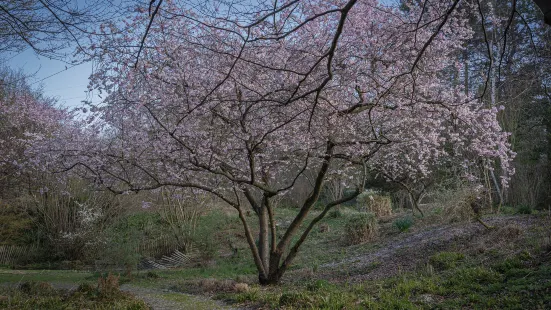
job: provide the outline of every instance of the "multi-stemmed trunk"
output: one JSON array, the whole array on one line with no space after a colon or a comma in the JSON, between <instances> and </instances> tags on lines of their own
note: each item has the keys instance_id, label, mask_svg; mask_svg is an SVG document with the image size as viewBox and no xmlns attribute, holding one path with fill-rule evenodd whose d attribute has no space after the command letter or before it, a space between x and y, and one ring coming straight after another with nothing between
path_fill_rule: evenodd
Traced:
<instances>
[{"instance_id":1,"label":"multi-stemmed trunk","mask_svg":"<svg viewBox=\"0 0 551 310\"><path fill-rule=\"evenodd\" d=\"M334 146L332 143L328 143L325 159L316 172L316 179L312 190L300 209L298 213L279 239L272 201L277 193L268 189L254 193L250 190L243 191L258 220L258 238L256 242L250 226L245 216L241 205L235 206L239 212L239 216L245 230L245 234L259 274L259 284L264 285L277 284L294 260L300 247L315 226L327 213L332 207L353 199L360 193L360 187L351 194L326 204L323 210L307 224L303 231L301 227L319 198L329 167ZM298 235L298 240L293 243L292 238Z\"/></svg>"}]
</instances>

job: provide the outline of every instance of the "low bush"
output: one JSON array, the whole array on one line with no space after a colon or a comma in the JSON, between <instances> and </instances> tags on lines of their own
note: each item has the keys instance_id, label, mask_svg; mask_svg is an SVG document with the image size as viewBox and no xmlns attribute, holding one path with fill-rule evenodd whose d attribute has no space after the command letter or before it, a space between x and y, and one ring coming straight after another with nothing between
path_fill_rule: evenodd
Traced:
<instances>
[{"instance_id":1,"label":"low bush","mask_svg":"<svg viewBox=\"0 0 551 310\"><path fill-rule=\"evenodd\" d=\"M376 216L372 213L362 213L350 217L345 225L345 234L346 242L351 245L358 244L366 242L373 240L377 237L378 233L378 224Z\"/></svg>"},{"instance_id":2,"label":"low bush","mask_svg":"<svg viewBox=\"0 0 551 310\"><path fill-rule=\"evenodd\" d=\"M129 294L118 291L117 287L118 294L112 294L108 297L101 294L100 289L88 283L81 284L75 291L61 290L56 290L50 284L42 282L24 282L16 289L5 287L0 287L0 309L36 310L83 309L108 310L146 310L151 309L144 301L137 299Z\"/></svg>"},{"instance_id":3,"label":"low bush","mask_svg":"<svg viewBox=\"0 0 551 310\"><path fill-rule=\"evenodd\" d=\"M369 191L362 193L357 197L357 201L358 207L361 211L365 211L373 213L377 217L381 217L388 216L392 214L392 202L390 197L382 195L377 192Z\"/></svg>"},{"instance_id":4,"label":"low bush","mask_svg":"<svg viewBox=\"0 0 551 310\"><path fill-rule=\"evenodd\" d=\"M408 215L408 216L401 218L398 219L394 221L394 225L400 232L404 232L408 231L411 226L413 225L414 221L412 217Z\"/></svg>"},{"instance_id":5,"label":"low bush","mask_svg":"<svg viewBox=\"0 0 551 310\"><path fill-rule=\"evenodd\" d=\"M104 298L112 298L118 296L122 293L119 288L119 277L109 273L106 277L102 277L98 278L98 295Z\"/></svg>"},{"instance_id":6,"label":"low bush","mask_svg":"<svg viewBox=\"0 0 551 310\"><path fill-rule=\"evenodd\" d=\"M533 208L531 206L527 205L518 205L517 208L516 213L521 214L532 214L533 210Z\"/></svg>"},{"instance_id":7,"label":"low bush","mask_svg":"<svg viewBox=\"0 0 551 310\"><path fill-rule=\"evenodd\" d=\"M19 285L18 289L22 292L29 295L40 296L46 296L51 295L55 293L55 289L48 283L44 282L40 282L29 281L25 282L24 282Z\"/></svg>"}]
</instances>

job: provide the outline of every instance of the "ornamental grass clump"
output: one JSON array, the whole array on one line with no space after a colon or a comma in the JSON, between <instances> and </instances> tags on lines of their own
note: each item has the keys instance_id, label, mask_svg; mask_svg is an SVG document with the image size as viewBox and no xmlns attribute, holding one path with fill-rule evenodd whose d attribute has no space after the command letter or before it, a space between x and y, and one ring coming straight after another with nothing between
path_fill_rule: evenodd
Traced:
<instances>
[{"instance_id":1,"label":"ornamental grass clump","mask_svg":"<svg viewBox=\"0 0 551 310\"><path fill-rule=\"evenodd\" d=\"M404 232L408 231L411 226L413 225L414 221L412 217L408 215L408 216L394 220L394 226L397 227L400 232Z\"/></svg>"},{"instance_id":2,"label":"ornamental grass clump","mask_svg":"<svg viewBox=\"0 0 551 310\"><path fill-rule=\"evenodd\" d=\"M98 278L98 295L103 298L108 299L119 297L122 293L119 288L119 277L109 273L106 277L102 277Z\"/></svg>"},{"instance_id":3,"label":"ornamental grass clump","mask_svg":"<svg viewBox=\"0 0 551 310\"><path fill-rule=\"evenodd\" d=\"M357 203L360 210L365 210L374 214L378 218L392 215L392 207L391 198L387 196L381 195L380 193L372 191L368 191L360 194L357 198Z\"/></svg>"},{"instance_id":4,"label":"ornamental grass clump","mask_svg":"<svg viewBox=\"0 0 551 310\"><path fill-rule=\"evenodd\" d=\"M352 245L359 244L374 240L378 234L378 223L375 214L371 213L362 213L354 216L350 218L347 222L345 226L346 234L345 233L346 243Z\"/></svg>"}]
</instances>

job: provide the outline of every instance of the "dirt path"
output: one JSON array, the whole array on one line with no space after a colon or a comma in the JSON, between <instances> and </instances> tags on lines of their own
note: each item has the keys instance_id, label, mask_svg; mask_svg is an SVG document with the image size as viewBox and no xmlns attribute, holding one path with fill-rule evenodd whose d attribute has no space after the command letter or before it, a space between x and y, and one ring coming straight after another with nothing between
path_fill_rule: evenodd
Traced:
<instances>
[{"instance_id":1,"label":"dirt path","mask_svg":"<svg viewBox=\"0 0 551 310\"><path fill-rule=\"evenodd\" d=\"M236 309L225 305L219 301L213 300L207 297L193 295L154 288L149 288L139 287L127 284L121 285L121 290L130 293L146 302L155 310L187 309L199 310L220 309Z\"/></svg>"},{"instance_id":2,"label":"dirt path","mask_svg":"<svg viewBox=\"0 0 551 310\"><path fill-rule=\"evenodd\" d=\"M531 227L545 219L532 216L512 216L508 217L496 217L484 219L486 223L496 228L487 230L481 224L476 222L442 226L398 236L384 242L375 250L348 258L344 260L323 265L320 278L332 279L339 278L347 282L362 281L387 277L406 271L411 271L419 267L420 263L426 263L433 254L442 251L484 251L497 246L504 246L514 241ZM335 275L340 273L340 277Z\"/></svg>"}]
</instances>

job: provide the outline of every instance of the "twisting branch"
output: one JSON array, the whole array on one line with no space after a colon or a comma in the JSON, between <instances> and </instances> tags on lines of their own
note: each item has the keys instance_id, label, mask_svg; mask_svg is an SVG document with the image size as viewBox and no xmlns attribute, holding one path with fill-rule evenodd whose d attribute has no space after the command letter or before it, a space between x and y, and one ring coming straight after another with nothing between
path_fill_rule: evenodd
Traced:
<instances>
[{"instance_id":1,"label":"twisting branch","mask_svg":"<svg viewBox=\"0 0 551 310\"><path fill-rule=\"evenodd\" d=\"M485 44L486 46L489 59L489 67L488 72L487 72L485 81L483 91L480 97L483 98L487 90L490 78L491 73L491 69L493 65L493 58L489 42L485 25L485 19L480 2L480 0L477 0L478 11L481 18L481 24L483 32Z\"/></svg>"},{"instance_id":2,"label":"twisting branch","mask_svg":"<svg viewBox=\"0 0 551 310\"><path fill-rule=\"evenodd\" d=\"M516 13L516 0L513 0L512 4L511 13L504 31L503 38L503 46L500 57L498 68L498 80L500 80L501 74L501 68L502 62L507 46L507 37L508 31L513 21L515 13Z\"/></svg>"},{"instance_id":3,"label":"twisting branch","mask_svg":"<svg viewBox=\"0 0 551 310\"><path fill-rule=\"evenodd\" d=\"M145 32L140 44L139 47L137 54L136 59L134 66L136 69L138 64L140 55L144 45L150 29L155 17L156 16L163 1L164 0L159 0L159 1L156 6L154 11L153 14L150 13L151 16ZM154 2L156 0L152 0L150 3L149 12L151 12L151 6Z\"/></svg>"},{"instance_id":4,"label":"twisting branch","mask_svg":"<svg viewBox=\"0 0 551 310\"><path fill-rule=\"evenodd\" d=\"M443 21L439 24L436 30L425 43L419 52L415 60L409 73L412 73L416 67L418 63L422 57L425 51L430 45L434 39L440 32L441 30L447 22L449 18L461 0L455 0L449 10L445 13Z\"/></svg>"}]
</instances>

